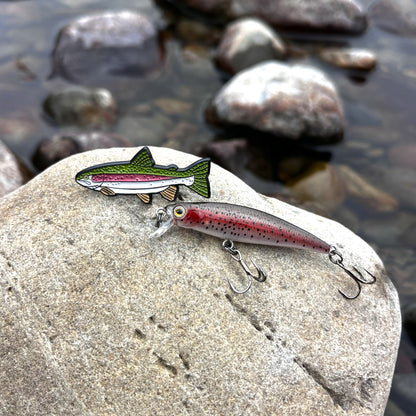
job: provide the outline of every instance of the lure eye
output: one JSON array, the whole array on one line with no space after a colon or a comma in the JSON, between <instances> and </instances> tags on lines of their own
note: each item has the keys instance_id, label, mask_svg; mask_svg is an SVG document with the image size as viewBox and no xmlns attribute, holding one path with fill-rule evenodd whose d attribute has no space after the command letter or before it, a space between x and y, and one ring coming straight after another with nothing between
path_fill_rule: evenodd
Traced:
<instances>
[{"instance_id":1,"label":"lure eye","mask_svg":"<svg viewBox=\"0 0 416 416\"><path fill-rule=\"evenodd\" d=\"M173 209L175 210L173 211L176 218L183 218L186 212L185 208L183 206L179 205Z\"/></svg>"}]
</instances>

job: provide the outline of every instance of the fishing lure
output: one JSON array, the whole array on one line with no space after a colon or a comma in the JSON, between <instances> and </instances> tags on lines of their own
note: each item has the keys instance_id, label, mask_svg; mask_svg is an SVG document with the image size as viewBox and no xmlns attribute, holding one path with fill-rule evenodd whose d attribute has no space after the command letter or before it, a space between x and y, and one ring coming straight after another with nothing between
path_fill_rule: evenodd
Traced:
<instances>
[{"instance_id":1,"label":"fishing lure","mask_svg":"<svg viewBox=\"0 0 416 416\"><path fill-rule=\"evenodd\" d=\"M376 282L376 277L365 269L372 280L365 279L362 273L355 267L351 270L346 268L343 263L343 257L337 249L309 232L276 216L248 207L224 203L208 202L206 203L188 203L172 204L158 210L157 215L157 230L150 235L151 238L161 236L173 225L194 230L223 239L223 248L231 255L233 259L239 262L249 278L249 283L244 289L239 290L228 280L231 289L237 293L246 293L251 286L252 279L262 282L266 280L266 275L262 268L252 261L257 271L257 275L252 273L242 258L240 251L234 246L234 242L238 242L305 249L328 254L329 260L341 268L353 279L357 286L357 293L353 296L348 296L340 290L341 295L348 299L355 299L361 294L361 284L372 284Z\"/></svg>"},{"instance_id":2,"label":"fishing lure","mask_svg":"<svg viewBox=\"0 0 416 416\"><path fill-rule=\"evenodd\" d=\"M173 164L168 166L156 165L148 147L144 147L128 162L116 162L97 165L87 168L77 173L75 179L77 183L85 187L102 193L108 196L113 196L117 194L135 194L146 204L151 203L151 196L155 193L160 193L162 197L172 202L176 199L179 185L184 185L203 197L210 198L210 186L208 177L210 172L210 159L206 158L198 160L185 168L179 168Z\"/></svg>"}]
</instances>

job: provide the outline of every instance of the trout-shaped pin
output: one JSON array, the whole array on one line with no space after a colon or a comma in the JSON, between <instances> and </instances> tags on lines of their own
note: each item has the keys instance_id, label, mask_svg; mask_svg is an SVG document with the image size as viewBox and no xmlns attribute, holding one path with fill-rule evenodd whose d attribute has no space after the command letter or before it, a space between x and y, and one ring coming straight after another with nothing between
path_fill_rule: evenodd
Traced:
<instances>
[{"instance_id":1,"label":"trout-shaped pin","mask_svg":"<svg viewBox=\"0 0 416 416\"><path fill-rule=\"evenodd\" d=\"M184 168L180 168L172 164L167 166L156 165L148 147L144 147L129 161L108 163L92 166L77 173L75 179L77 183L85 187L102 193L108 196L113 196L117 194L135 194L146 204L151 203L152 194L158 193L169 201L174 201L177 197L179 185L184 185L198 194L206 198L210 198L210 186L209 182L210 158L201 159Z\"/></svg>"}]
</instances>

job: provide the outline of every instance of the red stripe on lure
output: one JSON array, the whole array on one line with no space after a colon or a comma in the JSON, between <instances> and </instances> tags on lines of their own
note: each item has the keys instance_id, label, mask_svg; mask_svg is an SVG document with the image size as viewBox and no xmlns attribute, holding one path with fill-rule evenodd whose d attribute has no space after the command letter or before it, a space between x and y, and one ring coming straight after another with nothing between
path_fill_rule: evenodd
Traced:
<instances>
[{"instance_id":1,"label":"red stripe on lure","mask_svg":"<svg viewBox=\"0 0 416 416\"><path fill-rule=\"evenodd\" d=\"M250 278L249 285L243 290L239 291L229 282L231 289L237 293L244 293L251 287L251 278L261 282L265 280L266 276L262 269L253 262L258 272L258 277L250 272L240 253L234 246L233 242L239 242L274 246L307 249L328 254L329 260L347 273L356 283L358 290L354 296L348 296L338 290L346 299L356 299L361 292L361 284L372 284L376 282L376 277L367 270L362 269L370 276L370 280L366 279L363 274L356 267L348 268L344 265L341 253L333 246L305 230L280 218L253 208L225 203L208 202L206 203L191 203L171 204L162 209L158 210L157 230L150 235L151 238L161 236L174 224L180 227L190 229L224 239L223 246L231 255L233 259L238 261ZM168 219L161 225L167 215Z\"/></svg>"},{"instance_id":2,"label":"red stripe on lure","mask_svg":"<svg viewBox=\"0 0 416 416\"><path fill-rule=\"evenodd\" d=\"M331 246L322 240L310 233L280 218L252 208L224 203L209 203L185 203L168 205L165 209L167 214L172 219L172 223L180 227L191 229L220 238L237 242L306 249L325 253L329 253Z\"/></svg>"}]
</instances>

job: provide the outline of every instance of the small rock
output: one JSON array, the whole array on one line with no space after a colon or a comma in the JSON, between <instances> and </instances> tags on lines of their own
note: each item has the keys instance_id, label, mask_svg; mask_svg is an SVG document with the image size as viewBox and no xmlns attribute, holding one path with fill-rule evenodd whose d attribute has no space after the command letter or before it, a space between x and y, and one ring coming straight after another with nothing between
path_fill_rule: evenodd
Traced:
<instances>
[{"instance_id":1,"label":"small rock","mask_svg":"<svg viewBox=\"0 0 416 416\"><path fill-rule=\"evenodd\" d=\"M94 81L122 75L139 76L157 68L161 62L161 52L159 46L157 30L153 24L143 15L129 11L119 11L115 12L106 12L90 16L82 17L65 26L59 33L53 53L53 75L60 75L67 79L75 81Z\"/></svg>"},{"instance_id":2,"label":"small rock","mask_svg":"<svg viewBox=\"0 0 416 416\"><path fill-rule=\"evenodd\" d=\"M127 147L132 145L126 139L119 135L99 132L88 132L86 133L73 133L59 134L55 135L51 138L43 140L38 146L32 160L37 169L43 170L55 163L71 155L93 149L117 147Z\"/></svg>"},{"instance_id":3,"label":"small rock","mask_svg":"<svg viewBox=\"0 0 416 416\"><path fill-rule=\"evenodd\" d=\"M361 33L367 28L367 20L365 14L360 4L354 0L339 0L335 1L327 0L302 1L284 0L200 0L175 0L175 3L183 4L198 11L230 19L234 19L245 16L256 16L273 26L277 28L286 28L300 30L310 30L351 33Z\"/></svg>"},{"instance_id":4,"label":"small rock","mask_svg":"<svg viewBox=\"0 0 416 416\"><path fill-rule=\"evenodd\" d=\"M49 94L44 103L44 110L53 120L59 124L64 125L72 124L82 126L99 126L112 123L116 120L117 114L117 106L111 93L107 90L102 88L96 89L90 89L79 86L67 86L60 90Z\"/></svg>"},{"instance_id":5,"label":"small rock","mask_svg":"<svg viewBox=\"0 0 416 416\"><path fill-rule=\"evenodd\" d=\"M9 193L15 190L28 181L32 176L28 169L24 166L4 143L0 139L0 198Z\"/></svg>"},{"instance_id":6,"label":"small rock","mask_svg":"<svg viewBox=\"0 0 416 416\"><path fill-rule=\"evenodd\" d=\"M371 212L389 212L396 211L399 205L398 201L390 195L371 184L349 167L345 165L338 165L336 168L340 177L341 177L344 183L347 193L357 200L367 209Z\"/></svg>"},{"instance_id":7,"label":"small rock","mask_svg":"<svg viewBox=\"0 0 416 416\"><path fill-rule=\"evenodd\" d=\"M232 23L228 26L221 40L216 57L216 61L219 67L229 72L234 73L263 61L283 58L285 54L285 47L282 40L279 37L271 28L258 19L252 18L243 18Z\"/></svg>"},{"instance_id":8,"label":"small rock","mask_svg":"<svg viewBox=\"0 0 416 416\"><path fill-rule=\"evenodd\" d=\"M343 201L345 197L345 190L343 182L339 177L335 169L329 164L322 162L316 162L312 167L307 170L303 175L288 182L287 185L290 189L292 195L302 202L306 202L309 201L314 202L327 211L335 210Z\"/></svg>"},{"instance_id":9,"label":"small rock","mask_svg":"<svg viewBox=\"0 0 416 416\"><path fill-rule=\"evenodd\" d=\"M365 49L329 48L325 48L320 51L319 56L325 61L331 64L341 68L361 70L372 70L376 65L377 61L374 53L370 51Z\"/></svg>"},{"instance_id":10,"label":"small rock","mask_svg":"<svg viewBox=\"0 0 416 416\"><path fill-rule=\"evenodd\" d=\"M243 125L280 136L296 140L302 139L307 142L318 143L329 143L338 141L342 138L344 121L342 106L335 87L324 73L312 67L297 65L292 66L272 61L268 61L257 65L241 72L236 75L219 91L206 111L207 120L214 124L220 124Z\"/></svg>"}]
</instances>

